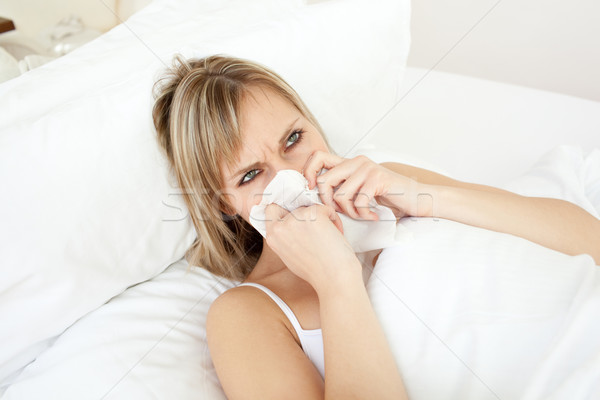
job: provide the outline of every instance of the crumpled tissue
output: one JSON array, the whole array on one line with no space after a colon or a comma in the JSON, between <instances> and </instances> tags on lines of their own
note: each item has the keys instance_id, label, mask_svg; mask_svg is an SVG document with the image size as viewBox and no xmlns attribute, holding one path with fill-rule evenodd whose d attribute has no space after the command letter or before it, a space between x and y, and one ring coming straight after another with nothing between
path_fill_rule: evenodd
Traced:
<instances>
[{"instance_id":1,"label":"crumpled tissue","mask_svg":"<svg viewBox=\"0 0 600 400\"><path fill-rule=\"evenodd\" d=\"M357 253L393 246L410 238L411 234L406 228L399 224L390 208L378 204L373 199L369 204L369 209L378 215L378 221L362 220L356 220L339 212L338 213L342 223L345 237L353 249ZM264 238L266 234L266 222L265 209L268 204L275 203L290 212L299 207L317 204L323 204L320 199L317 187L311 190L308 187L308 182L302 174L294 170L280 170L270 183L266 186L260 203L252 207L249 217L249 222Z\"/></svg>"}]
</instances>

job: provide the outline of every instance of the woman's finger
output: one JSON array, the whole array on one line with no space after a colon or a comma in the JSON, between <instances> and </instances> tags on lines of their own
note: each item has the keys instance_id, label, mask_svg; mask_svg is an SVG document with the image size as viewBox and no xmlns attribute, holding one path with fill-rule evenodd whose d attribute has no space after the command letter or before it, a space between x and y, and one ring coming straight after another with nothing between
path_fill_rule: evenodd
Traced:
<instances>
[{"instance_id":1,"label":"woman's finger","mask_svg":"<svg viewBox=\"0 0 600 400\"><path fill-rule=\"evenodd\" d=\"M375 221L379 219L378 215L370 209L370 202L374 197L374 193L373 189L369 188L369 184L365 183L360 189L355 198L354 202L354 206L358 212L361 217L368 220L373 220Z\"/></svg>"},{"instance_id":2,"label":"woman's finger","mask_svg":"<svg viewBox=\"0 0 600 400\"><path fill-rule=\"evenodd\" d=\"M323 182L326 182L324 181L319 183L318 184L318 190L321 201L326 205L330 207L337 208L333 199L334 193L334 187Z\"/></svg>"},{"instance_id":3,"label":"woman's finger","mask_svg":"<svg viewBox=\"0 0 600 400\"><path fill-rule=\"evenodd\" d=\"M327 207L328 216L332 222L333 222L336 227L342 234L343 236L344 232L343 225L341 220L337 212L331 207Z\"/></svg>"},{"instance_id":4,"label":"woman's finger","mask_svg":"<svg viewBox=\"0 0 600 400\"><path fill-rule=\"evenodd\" d=\"M283 220L285 216L289 214L289 211L281 207L275 203L271 203L266 206L265 211L265 219L267 224L273 221L279 221Z\"/></svg>"},{"instance_id":5,"label":"woman's finger","mask_svg":"<svg viewBox=\"0 0 600 400\"><path fill-rule=\"evenodd\" d=\"M303 168L303 173L308 182L309 189L313 189L317 183L317 177L319 173L323 168L330 169L341 163L344 159L332 153L321 151L315 151L309 158L305 164Z\"/></svg>"},{"instance_id":6,"label":"woman's finger","mask_svg":"<svg viewBox=\"0 0 600 400\"><path fill-rule=\"evenodd\" d=\"M329 170L317 178L317 183L322 201L326 204L334 207L337 211L344 212L338 205L336 193L338 193L340 187L345 181L354 177L362 172L360 168L363 163L361 159L348 159L334 168Z\"/></svg>"},{"instance_id":7,"label":"woman's finger","mask_svg":"<svg viewBox=\"0 0 600 400\"><path fill-rule=\"evenodd\" d=\"M376 188L376 184L370 177L369 168L360 168L341 185L336 191L334 195L334 200L344 211L348 215L355 219L376 220L378 216L370 210L369 203L374 197Z\"/></svg>"},{"instance_id":8,"label":"woman's finger","mask_svg":"<svg viewBox=\"0 0 600 400\"><path fill-rule=\"evenodd\" d=\"M357 196L361 196L360 190L364 183L366 178L364 170L355 170L357 171L347 177L347 179L338 187L333 196L334 200L340 207L345 214L355 219L362 217L362 213L355 208L355 200Z\"/></svg>"}]
</instances>

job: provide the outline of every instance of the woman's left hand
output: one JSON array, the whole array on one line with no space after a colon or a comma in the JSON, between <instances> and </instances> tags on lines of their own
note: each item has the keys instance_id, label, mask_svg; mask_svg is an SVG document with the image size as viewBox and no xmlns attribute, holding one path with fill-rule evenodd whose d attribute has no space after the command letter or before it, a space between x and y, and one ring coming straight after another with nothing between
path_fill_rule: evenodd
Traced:
<instances>
[{"instance_id":1,"label":"woman's left hand","mask_svg":"<svg viewBox=\"0 0 600 400\"><path fill-rule=\"evenodd\" d=\"M409 194L416 191L417 182L392 171L374 162L367 157L360 155L351 159L345 159L334 154L316 150L307 161L302 172L310 184L308 188L312 189L317 185L323 203L333 207L336 211L341 212L355 219L377 220L377 215L369 209L369 203L373 198L377 203L391 208L397 218L409 215L416 215L416 210L412 207ZM317 175L323 168L329 169L324 174Z\"/></svg>"}]
</instances>

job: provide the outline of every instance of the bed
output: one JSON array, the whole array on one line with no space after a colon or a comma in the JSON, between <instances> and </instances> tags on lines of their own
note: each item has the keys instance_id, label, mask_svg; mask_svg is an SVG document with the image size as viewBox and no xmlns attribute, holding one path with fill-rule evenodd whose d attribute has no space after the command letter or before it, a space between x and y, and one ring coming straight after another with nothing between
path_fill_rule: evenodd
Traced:
<instances>
[{"instance_id":1,"label":"bed","mask_svg":"<svg viewBox=\"0 0 600 400\"><path fill-rule=\"evenodd\" d=\"M459 179L502 187L522 194L562 198L575 202L597 218L600 211L600 103L511 85L405 66L410 45L409 24L409 1L331 0L315 4L298 1L156 0L121 25L70 54L0 85L0 174L5 189L0 214L4 261L0 283L0 397L7 399L225 398L210 360L204 325L208 306L221 293L237 284L190 265L182 256L196 236L178 190L155 143L150 115L152 84L176 52L188 57L222 53L253 59L273 68L296 88L322 124L338 154L348 157L363 153L379 162L392 160L429 168ZM367 290L403 375L411 399L598 398L600 387L600 274L590 255L567 256L519 238L437 219L403 219L400 223L411 232L411 239L384 252L367 278Z\"/></svg>"}]
</instances>

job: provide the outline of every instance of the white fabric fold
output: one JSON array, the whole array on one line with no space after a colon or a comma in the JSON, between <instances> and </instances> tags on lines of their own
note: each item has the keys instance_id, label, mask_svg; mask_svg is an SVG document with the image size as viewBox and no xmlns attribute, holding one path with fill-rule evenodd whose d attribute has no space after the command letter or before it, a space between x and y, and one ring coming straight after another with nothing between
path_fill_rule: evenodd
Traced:
<instances>
[{"instance_id":1,"label":"white fabric fold","mask_svg":"<svg viewBox=\"0 0 600 400\"><path fill-rule=\"evenodd\" d=\"M310 190L306 178L296 170L281 170L266 187L260 203L252 207L249 217L251 225L266 238L266 220L265 211L267 205L274 203L291 212L299 207L322 203L317 188ZM356 220L338 212L343 225L344 235L353 249L357 253L393 246L410 237L410 233L401 225L397 225L397 221L391 209L380 205L373 200L369 204L369 209L378 215L378 221Z\"/></svg>"}]
</instances>

